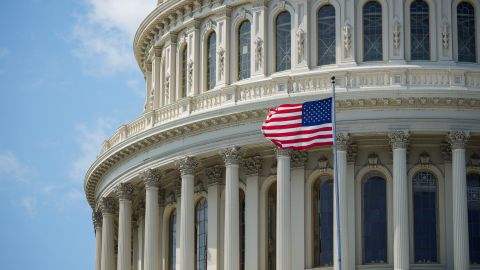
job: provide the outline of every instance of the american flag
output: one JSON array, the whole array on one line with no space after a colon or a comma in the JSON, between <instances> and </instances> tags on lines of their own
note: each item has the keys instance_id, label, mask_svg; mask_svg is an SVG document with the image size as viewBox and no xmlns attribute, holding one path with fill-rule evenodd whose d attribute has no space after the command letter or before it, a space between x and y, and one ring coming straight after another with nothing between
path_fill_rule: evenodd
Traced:
<instances>
[{"instance_id":1,"label":"american flag","mask_svg":"<svg viewBox=\"0 0 480 270\"><path fill-rule=\"evenodd\" d=\"M326 146L333 145L332 103L332 98L307 102L300 104L284 104L269 110L268 116L262 126L262 132L266 138L270 140L276 145L282 149L304 150L316 146Z\"/></svg>"}]
</instances>

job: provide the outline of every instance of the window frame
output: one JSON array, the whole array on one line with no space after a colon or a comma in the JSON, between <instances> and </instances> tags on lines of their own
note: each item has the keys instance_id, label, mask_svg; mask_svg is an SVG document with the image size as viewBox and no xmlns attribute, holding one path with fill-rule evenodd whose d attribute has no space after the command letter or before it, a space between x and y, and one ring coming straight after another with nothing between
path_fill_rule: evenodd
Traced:
<instances>
[{"instance_id":1,"label":"window frame","mask_svg":"<svg viewBox=\"0 0 480 270\"><path fill-rule=\"evenodd\" d=\"M452 23L450 31L452 38L453 58L456 62L469 65L479 63L480 53L479 42L480 28L479 30L480 24L479 19L480 5L476 1L464 0L454 0L452 4ZM476 58L474 62L460 62L458 55L458 18L457 9L458 5L463 2L466 2L473 6L475 17L474 16L475 36L475 43L476 49L475 47Z\"/></svg>"},{"instance_id":2,"label":"window frame","mask_svg":"<svg viewBox=\"0 0 480 270\"><path fill-rule=\"evenodd\" d=\"M294 47L293 44L294 38L292 37L293 29L294 29L293 25L294 21L292 17L292 13L290 10L286 9L281 9L283 10L278 11L273 18L273 32L272 30L273 37L272 41L274 46L273 45L273 50L271 50L273 55L272 62L273 73L283 72L287 72L292 70L294 62L294 55L293 51ZM289 14L290 18L290 57L289 68L282 70L278 70L277 61L277 50L278 46L277 41L277 21L279 16L284 13L285 13Z\"/></svg>"},{"instance_id":3,"label":"window frame","mask_svg":"<svg viewBox=\"0 0 480 270\"><path fill-rule=\"evenodd\" d=\"M390 59L390 49L389 45L391 41L390 28L390 24L386 14L388 14L387 4L385 0L361 0L356 3L356 25L353 30L355 38L356 58L358 63L367 64L376 64L385 62ZM363 8L368 2L377 2L381 5L382 13L382 55L383 59L376 61L364 61L364 45ZM355 29L359 29L358 33L355 33Z\"/></svg>"},{"instance_id":4,"label":"window frame","mask_svg":"<svg viewBox=\"0 0 480 270\"><path fill-rule=\"evenodd\" d=\"M312 24L314 32L313 42L316 44L313 46L315 53L311 55L315 56L312 60L316 63L314 66L321 67L329 66L337 64L340 56L339 49L339 38L338 14L338 10L339 10L335 4L330 2L323 2L319 4L315 10L314 23ZM334 59L335 59L333 63L321 64L320 65L319 56L320 47L318 42L319 38L320 29L319 28L320 10L326 7L331 6L334 11L334 42L335 46L334 53L335 51Z\"/></svg>"},{"instance_id":5,"label":"window frame","mask_svg":"<svg viewBox=\"0 0 480 270\"><path fill-rule=\"evenodd\" d=\"M252 26L253 26L252 21L249 17L245 17L237 22L235 25L235 31L234 29L235 37L234 43L235 45L235 49L234 51L235 55L234 68L235 76L234 76L236 81L249 80L252 76L252 70L253 72L252 65L253 61L252 56L252 39L253 41ZM248 77L244 78L240 78L240 38L241 32L240 34L240 29L244 23L246 23L247 21L250 25L250 28L249 33L250 31L249 50L250 48L249 55L249 73Z\"/></svg>"},{"instance_id":6,"label":"window frame","mask_svg":"<svg viewBox=\"0 0 480 270\"><path fill-rule=\"evenodd\" d=\"M213 90L217 87L217 61L218 37L216 31L214 29L207 31L204 35L203 45L204 49L203 50L203 57L204 61L203 68L203 75L202 77L204 78L203 87L204 90L201 92L207 92ZM209 81L209 69L210 65L209 60L209 40L212 35L215 35L215 53L213 57L214 61L214 64L213 75L215 79L215 83L212 88L211 86L210 88Z\"/></svg>"},{"instance_id":7,"label":"window frame","mask_svg":"<svg viewBox=\"0 0 480 270\"><path fill-rule=\"evenodd\" d=\"M429 37L430 55L430 59L426 60L412 60L411 53L412 38L411 31L411 19L410 8L415 0L407 0L405 3L405 32L405 49L406 53L405 57L407 61L417 62L421 62L434 61L438 59L437 52L437 48L440 50L444 47L443 46L440 39L437 47L436 46L438 28L442 26L437 26L437 16L436 12L437 8L435 1L427 0L422 0L428 5L429 11ZM441 33L440 36L441 39Z\"/></svg>"},{"instance_id":8,"label":"window frame","mask_svg":"<svg viewBox=\"0 0 480 270\"><path fill-rule=\"evenodd\" d=\"M320 195L315 188L320 188L328 182L331 181L334 186L334 179L332 175L327 174L323 174L315 178L311 186L311 198L310 202L312 211L311 210L312 230L312 236L313 241L312 246L312 257L313 261L312 266L321 268L326 267L333 267L334 261L334 255L335 251L332 242L332 265L324 265L324 266L316 264L316 254L317 250L315 248L315 241L317 241L316 236L317 238L316 230L319 229L315 220L317 218L316 214L318 213L314 210L318 210L315 205L318 200ZM335 230L334 226L335 222L332 219L332 236L333 242L335 242L334 238L334 230ZM332 213L334 216L334 202L335 198L333 194L332 203ZM332 185L332 194L334 189ZM321 232L318 233L321 234Z\"/></svg>"}]
</instances>

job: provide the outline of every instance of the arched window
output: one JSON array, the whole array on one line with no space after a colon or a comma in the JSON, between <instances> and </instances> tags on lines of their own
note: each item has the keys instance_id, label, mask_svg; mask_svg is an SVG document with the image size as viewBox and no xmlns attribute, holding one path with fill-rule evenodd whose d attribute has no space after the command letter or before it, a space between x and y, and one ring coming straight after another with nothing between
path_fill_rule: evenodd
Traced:
<instances>
[{"instance_id":1,"label":"arched window","mask_svg":"<svg viewBox=\"0 0 480 270\"><path fill-rule=\"evenodd\" d=\"M382 29L382 9L381 4L375 1L371 1L366 3L363 7L363 53L364 61L383 61Z\"/></svg>"},{"instance_id":2,"label":"arched window","mask_svg":"<svg viewBox=\"0 0 480 270\"><path fill-rule=\"evenodd\" d=\"M188 76L187 78L188 70L188 50L187 46L185 46L182 51L181 62L182 60L181 71L182 81L181 90L182 88L181 96L182 98L187 96L187 84Z\"/></svg>"},{"instance_id":3,"label":"arched window","mask_svg":"<svg viewBox=\"0 0 480 270\"><path fill-rule=\"evenodd\" d=\"M245 79L250 77L250 61L251 53L250 55L251 41L251 26L250 21L246 20L242 22L239 28L238 45L238 79L240 80Z\"/></svg>"},{"instance_id":4,"label":"arched window","mask_svg":"<svg viewBox=\"0 0 480 270\"><path fill-rule=\"evenodd\" d=\"M467 174L467 191L468 213L469 244L470 260L471 264L480 265L480 174Z\"/></svg>"},{"instance_id":5,"label":"arched window","mask_svg":"<svg viewBox=\"0 0 480 270\"><path fill-rule=\"evenodd\" d=\"M216 84L216 34L217 33L213 32L208 36L207 43L207 89L209 90L214 88Z\"/></svg>"},{"instance_id":6,"label":"arched window","mask_svg":"<svg viewBox=\"0 0 480 270\"><path fill-rule=\"evenodd\" d=\"M363 258L364 264L383 264L387 263L387 200L386 181L382 176L375 174L371 174L366 179L363 185L363 251L364 249Z\"/></svg>"},{"instance_id":7,"label":"arched window","mask_svg":"<svg viewBox=\"0 0 480 270\"><path fill-rule=\"evenodd\" d=\"M176 228L177 212L175 208L170 215L169 222L169 248L168 250L169 254L168 258L169 262L169 270L176 270Z\"/></svg>"},{"instance_id":8,"label":"arched window","mask_svg":"<svg viewBox=\"0 0 480 270\"><path fill-rule=\"evenodd\" d=\"M239 201L240 210L239 214L240 230L240 270L245 270L245 194L244 192L241 188L239 192L239 196L240 202Z\"/></svg>"},{"instance_id":9,"label":"arched window","mask_svg":"<svg viewBox=\"0 0 480 270\"><path fill-rule=\"evenodd\" d=\"M411 44L411 60L430 60L430 40L429 17L429 6L425 1L421 0L416 0L411 3L410 10L410 22Z\"/></svg>"},{"instance_id":10,"label":"arched window","mask_svg":"<svg viewBox=\"0 0 480 270\"><path fill-rule=\"evenodd\" d=\"M314 198L313 202L314 216L313 220L314 222L314 266L333 266L333 180L328 176L323 176L315 182L313 192Z\"/></svg>"},{"instance_id":11,"label":"arched window","mask_svg":"<svg viewBox=\"0 0 480 270\"><path fill-rule=\"evenodd\" d=\"M268 189L267 204L267 270L276 270L276 221L277 191L277 187L276 183L272 183Z\"/></svg>"},{"instance_id":12,"label":"arched window","mask_svg":"<svg viewBox=\"0 0 480 270\"><path fill-rule=\"evenodd\" d=\"M205 198L201 198L197 203L195 210L195 217L196 245L196 263L195 270L207 270L207 239L208 217L207 219L208 209L207 201Z\"/></svg>"},{"instance_id":13,"label":"arched window","mask_svg":"<svg viewBox=\"0 0 480 270\"><path fill-rule=\"evenodd\" d=\"M475 12L473 7L470 3L464 2L460 2L457 7L457 22L458 44L458 60L461 62L476 62L476 40L475 17Z\"/></svg>"},{"instance_id":14,"label":"arched window","mask_svg":"<svg viewBox=\"0 0 480 270\"><path fill-rule=\"evenodd\" d=\"M412 184L413 190L413 199L414 245L414 259L415 263L434 263L438 262L437 255L437 179L431 172L419 172L414 175Z\"/></svg>"},{"instance_id":15,"label":"arched window","mask_svg":"<svg viewBox=\"0 0 480 270\"><path fill-rule=\"evenodd\" d=\"M279 14L276 18L276 70L277 72L287 70L291 68L291 16L289 12L285 11Z\"/></svg>"},{"instance_id":16,"label":"arched window","mask_svg":"<svg viewBox=\"0 0 480 270\"><path fill-rule=\"evenodd\" d=\"M335 8L331 5L324 5L318 10L317 19L317 44L318 65L334 64L336 60L336 36L335 13Z\"/></svg>"}]
</instances>

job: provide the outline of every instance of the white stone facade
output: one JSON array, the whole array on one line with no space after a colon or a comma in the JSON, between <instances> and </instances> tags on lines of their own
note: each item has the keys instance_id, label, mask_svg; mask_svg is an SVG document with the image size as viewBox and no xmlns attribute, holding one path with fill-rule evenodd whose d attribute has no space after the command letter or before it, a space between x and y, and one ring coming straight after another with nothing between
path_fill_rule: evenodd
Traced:
<instances>
[{"instance_id":1,"label":"white stone facade","mask_svg":"<svg viewBox=\"0 0 480 270\"><path fill-rule=\"evenodd\" d=\"M96 270L194 270L338 269L336 230L321 231L336 224L324 225L330 212L335 218L336 203L325 209L322 188L333 176L333 148L314 148L304 152L281 151L263 138L260 128L269 108L284 103L298 103L332 96L331 76L336 76L338 135L339 211L342 269L480 269L480 262L476 260L480 226L472 225L474 207L480 207L480 187L470 186L480 174L480 2L456 0L293 0L289 1L265 0L160 0L156 9L141 23L134 41L135 56L145 76L146 96L144 112L139 118L121 127L103 144L100 154L87 172L85 179L86 196L93 211L96 239ZM334 8L333 42L334 62L319 66L322 28L318 29L319 9L329 5ZM418 47L412 49L415 32L412 24L421 12L411 11L413 2L424 2L428 8L427 59L415 60ZM382 60L368 61L364 31L374 31L365 25L365 7L372 3L379 4L377 12L381 30L376 45ZM283 12L290 14L289 69L277 72L278 45L277 16ZM240 48L239 27L245 20L250 23L249 46ZM474 13L459 17L459 5L469 4ZM209 55L208 38L215 32L215 53ZM208 71L214 70L215 87L208 89ZM240 68L239 56L248 52L249 62ZM378 241L367 231L372 228L380 228ZM435 224L425 232L419 231L419 224ZM206 253L199 256L198 243L205 243ZM248 78L239 80L239 71L249 70ZM422 242L435 243L434 247L421 247ZM474 57L467 63L464 49ZM370 190L366 183L381 183ZM385 198L379 205L374 196ZM383 244L384 250L371 250ZM468 31L473 39L464 39Z\"/></svg>"}]
</instances>

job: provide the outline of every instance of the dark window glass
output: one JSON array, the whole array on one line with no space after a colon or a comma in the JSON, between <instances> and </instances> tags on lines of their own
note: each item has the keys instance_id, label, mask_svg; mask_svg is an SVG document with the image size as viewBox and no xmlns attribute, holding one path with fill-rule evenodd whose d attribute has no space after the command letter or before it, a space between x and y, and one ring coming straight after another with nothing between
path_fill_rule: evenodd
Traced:
<instances>
[{"instance_id":1,"label":"dark window glass","mask_svg":"<svg viewBox=\"0 0 480 270\"><path fill-rule=\"evenodd\" d=\"M471 264L480 265L480 174L468 174L467 177L467 191L468 213L469 244L470 258Z\"/></svg>"},{"instance_id":2,"label":"dark window glass","mask_svg":"<svg viewBox=\"0 0 480 270\"><path fill-rule=\"evenodd\" d=\"M240 213L239 217L240 225L240 270L245 270L245 196L244 191L240 189L239 193L240 203Z\"/></svg>"},{"instance_id":3,"label":"dark window glass","mask_svg":"<svg viewBox=\"0 0 480 270\"><path fill-rule=\"evenodd\" d=\"M245 21L241 23L239 28L238 47L239 52L238 57L238 79L240 80L245 79L250 77L250 59L251 37L251 25L249 21Z\"/></svg>"},{"instance_id":4,"label":"dark window glass","mask_svg":"<svg viewBox=\"0 0 480 270\"><path fill-rule=\"evenodd\" d=\"M291 17L289 12L285 11L277 15L276 22L276 71L282 71L287 70L291 68Z\"/></svg>"},{"instance_id":5,"label":"dark window glass","mask_svg":"<svg viewBox=\"0 0 480 270\"><path fill-rule=\"evenodd\" d=\"M187 48L188 50L187 46L185 46L182 52L182 74L182 90L181 97L186 97L187 95L187 72L188 66L187 62L188 57L187 52L188 54Z\"/></svg>"},{"instance_id":6,"label":"dark window glass","mask_svg":"<svg viewBox=\"0 0 480 270\"><path fill-rule=\"evenodd\" d=\"M365 264L383 264L387 263L387 227L386 182L383 177L376 175L370 175L363 185L363 234L364 256L363 260Z\"/></svg>"},{"instance_id":7,"label":"dark window glass","mask_svg":"<svg viewBox=\"0 0 480 270\"><path fill-rule=\"evenodd\" d=\"M469 3L463 2L457 5L457 21L458 43L458 60L462 62L476 62L476 42L475 19L475 15L473 6Z\"/></svg>"},{"instance_id":8,"label":"dark window glass","mask_svg":"<svg viewBox=\"0 0 480 270\"><path fill-rule=\"evenodd\" d=\"M364 5L363 10L363 45L364 61L383 61L382 33L382 8L379 3L374 1L370 1Z\"/></svg>"},{"instance_id":9,"label":"dark window glass","mask_svg":"<svg viewBox=\"0 0 480 270\"><path fill-rule=\"evenodd\" d=\"M172 270L176 270L176 227L177 213L176 209L171 213L169 223L169 269Z\"/></svg>"},{"instance_id":10,"label":"dark window glass","mask_svg":"<svg viewBox=\"0 0 480 270\"><path fill-rule=\"evenodd\" d=\"M316 183L314 187L314 199L313 203L314 213L314 260L315 266L333 266L333 180L327 176L322 176Z\"/></svg>"},{"instance_id":11,"label":"dark window glass","mask_svg":"<svg viewBox=\"0 0 480 270\"><path fill-rule=\"evenodd\" d=\"M437 182L435 176L428 172L419 172L413 176L413 194L414 228L414 249L415 263L437 263L437 212L436 208L437 196Z\"/></svg>"},{"instance_id":12,"label":"dark window glass","mask_svg":"<svg viewBox=\"0 0 480 270\"><path fill-rule=\"evenodd\" d=\"M267 233L268 237L267 246L267 270L276 270L276 208L277 192L276 183L274 183L268 188L267 208L267 212L268 217L267 222Z\"/></svg>"},{"instance_id":13,"label":"dark window glass","mask_svg":"<svg viewBox=\"0 0 480 270\"><path fill-rule=\"evenodd\" d=\"M318 59L318 65L334 64L336 59L336 37L335 14L335 8L331 5L325 5L319 9L317 16L317 29L318 45L317 49Z\"/></svg>"},{"instance_id":14,"label":"dark window glass","mask_svg":"<svg viewBox=\"0 0 480 270\"><path fill-rule=\"evenodd\" d=\"M207 89L209 90L214 88L216 84L216 33L212 32L209 36L207 40Z\"/></svg>"},{"instance_id":15,"label":"dark window glass","mask_svg":"<svg viewBox=\"0 0 480 270\"><path fill-rule=\"evenodd\" d=\"M199 200L196 206L195 213L195 220L196 242L196 265L195 270L207 270L207 239L208 217L207 219L208 210L207 199L203 198Z\"/></svg>"},{"instance_id":16,"label":"dark window glass","mask_svg":"<svg viewBox=\"0 0 480 270\"><path fill-rule=\"evenodd\" d=\"M425 1L421 0L415 0L410 7L410 14L411 48L411 60L430 60L430 43L429 20L429 6Z\"/></svg>"}]
</instances>

